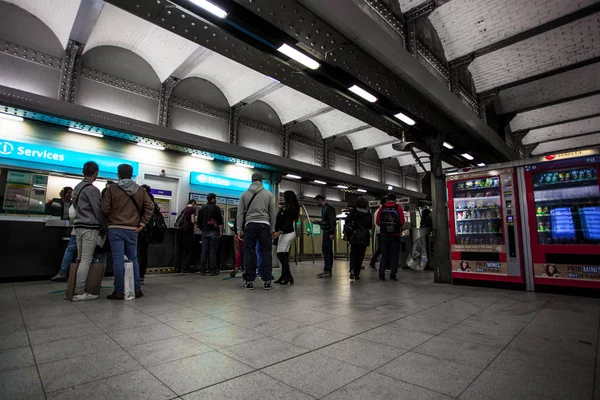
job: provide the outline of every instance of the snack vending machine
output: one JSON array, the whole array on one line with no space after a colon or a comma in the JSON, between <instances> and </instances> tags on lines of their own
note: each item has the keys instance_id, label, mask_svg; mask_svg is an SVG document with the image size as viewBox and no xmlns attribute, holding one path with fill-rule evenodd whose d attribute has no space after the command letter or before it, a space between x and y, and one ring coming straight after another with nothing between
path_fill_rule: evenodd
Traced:
<instances>
[{"instance_id":1,"label":"snack vending machine","mask_svg":"<svg viewBox=\"0 0 600 400\"><path fill-rule=\"evenodd\" d=\"M447 176L447 183L452 273L453 279L483 280L525 284L521 254L518 204L516 177L514 168L482 171Z\"/></svg>"},{"instance_id":2,"label":"snack vending machine","mask_svg":"<svg viewBox=\"0 0 600 400\"><path fill-rule=\"evenodd\" d=\"M600 190L599 181L600 155L546 162L524 166L524 175L530 236L530 243L534 284L539 285L549 285L600 288ZM548 160L555 160L554 156L549 156Z\"/></svg>"}]
</instances>

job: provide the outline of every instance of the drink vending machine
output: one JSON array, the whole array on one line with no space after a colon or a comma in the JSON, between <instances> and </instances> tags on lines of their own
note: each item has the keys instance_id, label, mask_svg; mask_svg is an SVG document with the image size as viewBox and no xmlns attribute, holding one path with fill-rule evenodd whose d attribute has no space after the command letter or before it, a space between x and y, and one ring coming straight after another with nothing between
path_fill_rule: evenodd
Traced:
<instances>
[{"instance_id":1,"label":"drink vending machine","mask_svg":"<svg viewBox=\"0 0 600 400\"><path fill-rule=\"evenodd\" d=\"M566 159L556 156L543 157L537 164L523 166L526 195L526 205L530 236L530 243L534 284L539 285L551 285L596 288L600 288L600 187L599 180L600 156L593 152L587 157Z\"/></svg>"},{"instance_id":2,"label":"drink vending machine","mask_svg":"<svg viewBox=\"0 0 600 400\"><path fill-rule=\"evenodd\" d=\"M452 273L453 279L486 280L521 284L525 283L522 264L519 216L516 177L514 168L499 169L452 175L447 176L447 186Z\"/></svg>"}]
</instances>

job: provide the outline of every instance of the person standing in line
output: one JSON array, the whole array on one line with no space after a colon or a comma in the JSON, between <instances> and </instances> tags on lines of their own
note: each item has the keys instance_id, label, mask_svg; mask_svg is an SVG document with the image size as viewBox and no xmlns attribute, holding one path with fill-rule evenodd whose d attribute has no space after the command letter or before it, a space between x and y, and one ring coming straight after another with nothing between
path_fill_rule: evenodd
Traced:
<instances>
[{"instance_id":1,"label":"person standing in line","mask_svg":"<svg viewBox=\"0 0 600 400\"><path fill-rule=\"evenodd\" d=\"M379 279L385 282L385 272L388 267L390 270L390 281L398 281L397 276L399 254L399 250L401 242L402 229L405 222L404 213L402 206L396 204L396 195L390 192L387 196L387 201L377 216L376 223L381 229L381 240L382 248L381 261L379 267Z\"/></svg>"},{"instance_id":2,"label":"person standing in line","mask_svg":"<svg viewBox=\"0 0 600 400\"><path fill-rule=\"evenodd\" d=\"M202 207L198 212L197 224L202 233L202 248L200 272L202 274L210 273L211 277L219 275L219 271L217 267L217 250L220 239L222 235L224 222L220 207L216 203L216 195L210 192L207 197L207 204ZM206 269L208 265L211 269Z\"/></svg>"},{"instance_id":3,"label":"person standing in line","mask_svg":"<svg viewBox=\"0 0 600 400\"><path fill-rule=\"evenodd\" d=\"M376 249L371 258L369 264L369 268L375 271L377 271L376 265L381 255L381 231L380 227L376 223L375 227L376 241ZM375 220L377 220L379 213L387 200L385 195L380 200L380 206L377 210L375 214Z\"/></svg>"},{"instance_id":4,"label":"person standing in line","mask_svg":"<svg viewBox=\"0 0 600 400\"><path fill-rule=\"evenodd\" d=\"M100 296L90 294L85 291L87 278L100 232L105 229L105 218L101 211L101 199L100 190L92 184L97 178L99 170L98 164L92 161L84 163L83 170L84 179L75 187L73 194L73 204L76 214L74 221L74 229L76 238L78 257L80 261L77 271L75 289L72 301L83 301L96 299Z\"/></svg>"},{"instance_id":5,"label":"person standing in line","mask_svg":"<svg viewBox=\"0 0 600 400\"><path fill-rule=\"evenodd\" d=\"M346 223L351 227L351 231L348 240L350 244L350 281L353 282L360 279L360 275L365 254L367 248L370 244L371 236L370 232L373 224L372 216L368 208L368 201L363 197L359 197L354 204L354 206L346 219Z\"/></svg>"},{"instance_id":6,"label":"person standing in line","mask_svg":"<svg viewBox=\"0 0 600 400\"><path fill-rule=\"evenodd\" d=\"M326 199L321 195L317 195L315 198L316 204L322 209L321 214L322 246L322 250L324 258L324 269L322 273L317 274L318 278L332 278L333 258L333 242L335 238L336 228L336 213L334 208L326 202Z\"/></svg>"},{"instance_id":7,"label":"person standing in line","mask_svg":"<svg viewBox=\"0 0 600 400\"><path fill-rule=\"evenodd\" d=\"M293 191L284 191L284 204L277 215L275 227L275 231L280 233L277 245L277 255L282 267L282 272L280 278L274 282L283 285L294 284L294 280L291 273L289 253L292 242L296 239L295 225L299 218L299 204L296 195Z\"/></svg>"},{"instance_id":8,"label":"person standing in line","mask_svg":"<svg viewBox=\"0 0 600 400\"><path fill-rule=\"evenodd\" d=\"M154 205L147 192L132 180L133 168L130 164L120 164L118 168L118 182L107 187L102 202L102 212L107 216L109 232L108 236L113 257L114 284L115 288L114 292L106 297L110 299L117 300L124 300L124 256L133 263L135 284L135 298L143 297L140 284L140 274L137 253L137 247L138 235L148 223L152 216Z\"/></svg>"},{"instance_id":9,"label":"person standing in line","mask_svg":"<svg viewBox=\"0 0 600 400\"><path fill-rule=\"evenodd\" d=\"M273 194L264 188L262 181L263 177L259 171L252 175L252 183L247 191L241 194L237 217L237 229L238 233L244 241L244 258L245 270L243 276L245 282L244 286L250 290L254 289L253 283L256 278L257 260L256 244L259 243L261 256L261 277L264 283L264 290L272 290L272 256L271 252L272 246L272 239L278 237L279 233L274 231L276 219L276 208Z\"/></svg>"},{"instance_id":10,"label":"person standing in line","mask_svg":"<svg viewBox=\"0 0 600 400\"><path fill-rule=\"evenodd\" d=\"M148 235L147 227L138 234L138 258L140 270L140 284L144 285L145 275L148 265L148 253L150 242ZM155 202L154 196L152 195L150 186L145 184L141 186L146 192L150 198L154 206L154 207L158 207Z\"/></svg>"},{"instance_id":11,"label":"person standing in line","mask_svg":"<svg viewBox=\"0 0 600 400\"><path fill-rule=\"evenodd\" d=\"M197 202L192 199L180 213L177 219L176 223L178 231L177 234L177 245L178 249L177 254L178 261L177 266L178 271L182 274L196 272L195 265L196 267L195 258L196 240L194 231L196 224Z\"/></svg>"},{"instance_id":12,"label":"person standing in line","mask_svg":"<svg viewBox=\"0 0 600 400\"><path fill-rule=\"evenodd\" d=\"M50 280L53 282L66 282L68 279L68 273L70 265L77 255L77 245L75 233L75 230L73 229L67 246L64 253L59 272ZM71 205L72 201L73 188L69 187L64 187L61 191L59 200L55 199L51 202L57 201L61 206L61 210L60 215L62 220L69 220L69 215L68 211ZM50 208L46 204L46 214L50 214Z\"/></svg>"}]
</instances>

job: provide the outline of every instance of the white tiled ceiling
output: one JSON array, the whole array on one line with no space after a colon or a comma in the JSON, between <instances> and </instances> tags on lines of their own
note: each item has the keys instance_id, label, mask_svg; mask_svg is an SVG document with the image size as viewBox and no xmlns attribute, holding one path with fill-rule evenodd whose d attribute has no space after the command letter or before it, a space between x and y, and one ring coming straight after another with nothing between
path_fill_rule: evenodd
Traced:
<instances>
[{"instance_id":1,"label":"white tiled ceiling","mask_svg":"<svg viewBox=\"0 0 600 400\"><path fill-rule=\"evenodd\" d=\"M279 89L272 92L260 99L271 106L277 113L283 124L299 119L326 107L327 105L287 86L284 86Z\"/></svg>"},{"instance_id":2,"label":"white tiled ceiling","mask_svg":"<svg viewBox=\"0 0 600 400\"><path fill-rule=\"evenodd\" d=\"M397 157L398 161L401 166L415 165L416 163L413 156L410 152L403 152L401 156ZM429 163L429 158L428 154L422 151L417 151L416 149L416 153L423 163Z\"/></svg>"},{"instance_id":3,"label":"white tiled ceiling","mask_svg":"<svg viewBox=\"0 0 600 400\"><path fill-rule=\"evenodd\" d=\"M375 148L379 158L381 159L400 156L400 155L405 154L407 153L404 152L400 152L396 150L393 149L392 144L389 144L381 146Z\"/></svg>"},{"instance_id":4,"label":"white tiled ceiling","mask_svg":"<svg viewBox=\"0 0 600 400\"><path fill-rule=\"evenodd\" d=\"M318 128L323 138L327 138L365 125L365 123L338 110L333 109L333 111L323 114L311 119L311 120Z\"/></svg>"},{"instance_id":5,"label":"white tiled ceiling","mask_svg":"<svg viewBox=\"0 0 600 400\"><path fill-rule=\"evenodd\" d=\"M593 118L555 125L543 128L530 130L522 139L522 143L526 145L532 144L544 141L556 140L596 132L600 132L600 117Z\"/></svg>"},{"instance_id":6,"label":"white tiled ceiling","mask_svg":"<svg viewBox=\"0 0 600 400\"><path fill-rule=\"evenodd\" d=\"M429 19L437 31L448 61L452 60L484 47L556 19L597 2L599 0L538 0L534 1L522 0L452 0L434 10Z\"/></svg>"},{"instance_id":7,"label":"white tiled ceiling","mask_svg":"<svg viewBox=\"0 0 600 400\"><path fill-rule=\"evenodd\" d=\"M210 50L206 50L202 57L196 60L196 64L190 71L186 77L197 77L205 79L216 85L224 94L230 105L236 104L269 85L275 81L272 78L268 77L232 60Z\"/></svg>"},{"instance_id":8,"label":"white tiled ceiling","mask_svg":"<svg viewBox=\"0 0 600 400\"><path fill-rule=\"evenodd\" d=\"M80 0L5 0L7 3L11 3L27 11L38 18L52 30L65 48L80 5Z\"/></svg>"},{"instance_id":9,"label":"white tiled ceiling","mask_svg":"<svg viewBox=\"0 0 600 400\"><path fill-rule=\"evenodd\" d=\"M539 144L531 153L535 155L550 153L563 152L570 149L590 147L597 147L600 143L600 133L596 133L590 135L558 140Z\"/></svg>"},{"instance_id":10,"label":"white tiled ceiling","mask_svg":"<svg viewBox=\"0 0 600 400\"><path fill-rule=\"evenodd\" d=\"M145 59L155 70L162 82L171 75L199 46L190 41L107 3L104 7L88 41L86 51L99 46L109 45L121 47L130 50Z\"/></svg>"},{"instance_id":11,"label":"white tiled ceiling","mask_svg":"<svg viewBox=\"0 0 600 400\"><path fill-rule=\"evenodd\" d=\"M379 143L387 142L394 138L386 133L375 128L370 128L363 131L356 132L347 136L351 143L354 149L359 149L376 145Z\"/></svg>"}]
</instances>

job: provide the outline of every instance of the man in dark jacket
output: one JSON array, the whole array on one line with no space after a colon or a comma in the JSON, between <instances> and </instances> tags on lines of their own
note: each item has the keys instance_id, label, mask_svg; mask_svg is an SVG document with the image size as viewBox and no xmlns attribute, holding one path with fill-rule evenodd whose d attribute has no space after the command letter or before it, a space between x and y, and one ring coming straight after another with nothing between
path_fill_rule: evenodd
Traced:
<instances>
[{"instance_id":1,"label":"man in dark jacket","mask_svg":"<svg viewBox=\"0 0 600 400\"><path fill-rule=\"evenodd\" d=\"M353 282L360 279L360 275L365 254L367 248L370 244L371 238L370 232L373 225L372 216L368 208L368 201L363 197L359 197L356 201L352 210L346 219L346 223L350 225L351 229L350 237L348 238L350 245L350 281Z\"/></svg>"},{"instance_id":2,"label":"man in dark jacket","mask_svg":"<svg viewBox=\"0 0 600 400\"><path fill-rule=\"evenodd\" d=\"M379 269L379 279L385 282L385 272L388 267L390 270L390 281L397 281L397 274L399 258L399 252L401 241L402 229L405 222L404 213L402 206L396 204L396 195L390 192L387 196L387 201L377 214L376 223L381 229L381 239L382 251Z\"/></svg>"},{"instance_id":3,"label":"man in dark jacket","mask_svg":"<svg viewBox=\"0 0 600 400\"><path fill-rule=\"evenodd\" d=\"M210 272L211 277L219 274L216 262L217 256L217 250L219 239L222 235L224 222L220 207L216 206L216 195L210 192L207 197L207 204L202 207L198 213L197 224L202 233L201 274L206 274ZM210 271L206 269L209 264Z\"/></svg>"},{"instance_id":4,"label":"man in dark jacket","mask_svg":"<svg viewBox=\"0 0 600 400\"><path fill-rule=\"evenodd\" d=\"M132 180L133 172L132 166L128 164L122 164L118 166L119 181L115 184L108 186L102 201L102 212L107 216L110 245L113 257L113 266L115 290L107 299L124 300L124 259L125 255L133 263L134 273L136 298L143 296L141 289L139 267L137 256L137 248L138 234L151 219L154 206L146 191Z\"/></svg>"},{"instance_id":5,"label":"man in dark jacket","mask_svg":"<svg viewBox=\"0 0 600 400\"><path fill-rule=\"evenodd\" d=\"M317 195L315 198L316 203L322 209L321 216L322 244L322 250L324 258L324 272L317 274L317 278L331 278L332 274L333 260L333 242L335 238L336 228L336 213L334 208L326 202L326 199L321 195Z\"/></svg>"},{"instance_id":6,"label":"man in dark jacket","mask_svg":"<svg viewBox=\"0 0 600 400\"><path fill-rule=\"evenodd\" d=\"M84 178L75 188L73 192L73 203L76 213L74 221L74 229L76 238L78 254L80 262L77 272L73 301L81 301L97 299L99 295L93 295L85 292L88 273L101 229L105 229L105 219L100 208L101 199L99 189L92 184L98 176L99 168L97 163L91 161L85 163L83 167L83 171Z\"/></svg>"},{"instance_id":7,"label":"man in dark jacket","mask_svg":"<svg viewBox=\"0 0 600 400\"><path fill-rule=\"evenodd\" d=\"M192 199L180 213L178 217L177 236L177 252L178 262L176 262L176 270L182 274L191 273L196 273L196 246L197 242L195 236L197 205L196 201Z\"/></svg>"}]
</instances>

